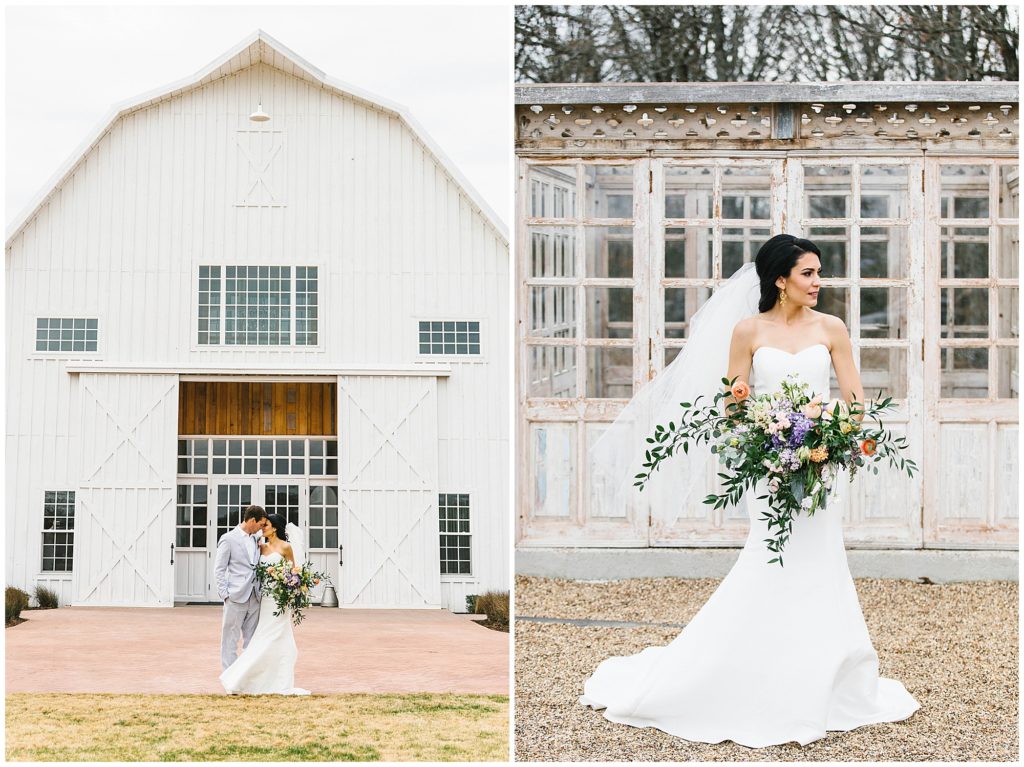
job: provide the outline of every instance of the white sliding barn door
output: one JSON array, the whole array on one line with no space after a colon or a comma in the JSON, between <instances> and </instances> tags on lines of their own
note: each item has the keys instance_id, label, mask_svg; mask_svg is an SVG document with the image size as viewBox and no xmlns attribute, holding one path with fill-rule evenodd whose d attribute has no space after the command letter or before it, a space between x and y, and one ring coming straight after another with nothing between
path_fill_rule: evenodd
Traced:
<instances>
[{"instance_id":1,"label":"white sliding barn door","mask_svg":"<svg viewBox=\"0 0 1024 767\"><path fill-rule=\"evenodd\" d=\"M340 603L350 607L440 607L439 525L438 521L437 394L436 378L429 376L340 376L338 386L339 481L341 537L344 555L340 575Z\"/></svg>"},{"instance_id":2,"label":"white sliding barn door","mask_svg":"<svg viewBox=\"0 0 1024 767\"><path fill-rule=\"evenodd\" d=\"M94 605L173 606L174 572L171 562L171 545L174 540L178 375L89 374L81 374L80 400L83 467L76 511L74 578L74 605Z\"/></svg>"}]
</instances>

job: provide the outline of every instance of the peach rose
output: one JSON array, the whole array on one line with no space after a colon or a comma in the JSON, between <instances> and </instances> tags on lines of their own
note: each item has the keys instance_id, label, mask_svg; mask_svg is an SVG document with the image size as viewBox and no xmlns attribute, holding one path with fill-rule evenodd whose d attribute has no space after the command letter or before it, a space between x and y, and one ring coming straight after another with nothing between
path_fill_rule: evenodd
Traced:
<instances>
[{"instance_id":1,"label":"peach rose","mask_svg":"<svg viewBox=\"0 0 1024 767\"><path fill-rule=\"evenodd\" d=\"M873 439L869 438L862 441L861 446L862 450L864 454L870 456L875 453L877 442Z\"/></svg>"},{"instance_id":2,"label":"peach rose","mask_svg":"<svg viewBox=\"0 0 1024 767\"><path fill-rule=\"evenodd\" d=\"M293 566L292 571L293 574L299 574L301 573L301 569L297 566Z\"/></svg>"},{"instance_id":3,"label":"peach rose","mask_svg":"<svg viewBox=\"0 0 1024 767\"><path fill-rule=\"evenodd\" d=\"M804 416L810 419L816 419L820 417L822 413L822 406L819 398L817 397L813 399L802 408L802 412Z\"/></svg>"},{"instance_id":4,"label":"peach rose","mask_svg":"<svg viewBox=\"0 0 1024 767\"><path fill-rule=\"evenodd\" d=\"M826 447L821 446L811 450L809 457L813 462L820 463L828 459L828 451Z\"/></svg>"},{"instance_id":5,"label":"peach rose","mask_svg":"<svg viewBox=\"0 0 1024 767\"><path fill-rule=\"evenodd\" d=\"M731 395L738 401L742 401L749 397L750 391L749 385L742 381L738 381L731 386Z\"/></svg>"}]
</instances>

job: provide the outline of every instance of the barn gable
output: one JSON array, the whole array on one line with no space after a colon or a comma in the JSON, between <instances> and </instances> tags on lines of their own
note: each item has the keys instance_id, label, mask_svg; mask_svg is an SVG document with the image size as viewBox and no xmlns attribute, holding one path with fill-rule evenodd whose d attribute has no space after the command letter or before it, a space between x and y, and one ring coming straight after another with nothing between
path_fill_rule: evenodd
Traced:
<instances>
[{"instance_id":1,"label":"barn gable","mask_svg":"<svg viewBox=\"0 0 1024 767\"><path fill-rule=\"evenodd\" d=\"M468 202L483 218L506 245L508 240L507 229L500 219L455 166L404 107L329 76L290 50L261 30L257 30L224 54L190 77L115 105L37 194L25 209L8 226L6 244L8 251L18 237L56 194L72 180L77 170L88 161L103 140L125 117L169 102L188 93L249 70L250 75L266 68L306 82L313 88L343 97L379 114L393 118L413 135L416 141L465 196ZM264 108L269 110L271 98L264 97ZM263 195L266 191L257 184L256 192ZM255 103L246 109L255 109Z\"/></svg>"}]
</instances>

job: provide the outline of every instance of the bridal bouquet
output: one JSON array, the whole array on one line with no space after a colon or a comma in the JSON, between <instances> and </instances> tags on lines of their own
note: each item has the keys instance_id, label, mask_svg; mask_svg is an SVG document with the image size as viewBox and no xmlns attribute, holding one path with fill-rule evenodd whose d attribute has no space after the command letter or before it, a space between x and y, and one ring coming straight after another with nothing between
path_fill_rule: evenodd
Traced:
<instances>
[{"instance_id":1,"label":"bridal bouquet","mask_svg":"<svg viewBox=\"0 0 1024 767\"><path fill-rule=\"evenodd\" d=\"M293 566L289 561L282 558L272 563L257 563L254 567L264 595L269 595L275 600L277 607L274 616L279 616L286 608L290 610L293 624L298 625L304 617L303 610L311 605L309 592L327 576L311 569L308 563Z\"/></svg>"},{"instance_id":2,"label":"bridal bouquet","mask_svg":"<svg viewBox=\"0 0 1024 767\"><path fill-rule=\"evenodd\" d=\"M680 422L657 426L645 453L644 472L636 475L636 484L641 490L661 463L680 449L687 453L691 444L712 443L711 450L728 471L717 474L723 479L724 492L707 496L703 501L718 508L738 503L743 491L762 479L767 480L768 496L770 511L763 516L774 536L765 540L769 551L778 555L768 561L783 566L783 549L791 534L794 517L805 511L809 516L826 506L827 495L840 469L848 469L851 482L859 467L885 459L912 477L917 465L899 454L909 445L905 439L885 430L879 415L893 408L891 398L868 402L866 409L856 402L851 406L839 398L824 404L793 374L782 383L780 391L751 398L749 386L742 381L721 379L727 389L715 395L712 405L683 402ZM861 414L878 425L868 429L853 417ZM735 401L720 413L719 402L731 395ZM868 466L877 475L878 466Z\"/></svg>"}]
</instances>

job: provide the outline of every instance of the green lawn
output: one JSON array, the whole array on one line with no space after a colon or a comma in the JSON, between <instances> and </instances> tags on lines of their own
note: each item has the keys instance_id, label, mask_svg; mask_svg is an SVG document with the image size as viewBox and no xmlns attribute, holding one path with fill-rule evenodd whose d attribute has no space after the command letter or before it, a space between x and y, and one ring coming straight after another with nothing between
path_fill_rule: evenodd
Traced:
<instances>
[{"instance_id":1,"label":"green lawn","mask_svg":"<svg viewBox=\"0 0 1024 767\"><path fill-rule=\"evenodd\" d=\"M6 695L6 757L8 761L506 761L508 757L508 696L491 695L421 694L350 694L301 697L267 696L68 694L19 693Z\"/></svg>"}]
</instances>

